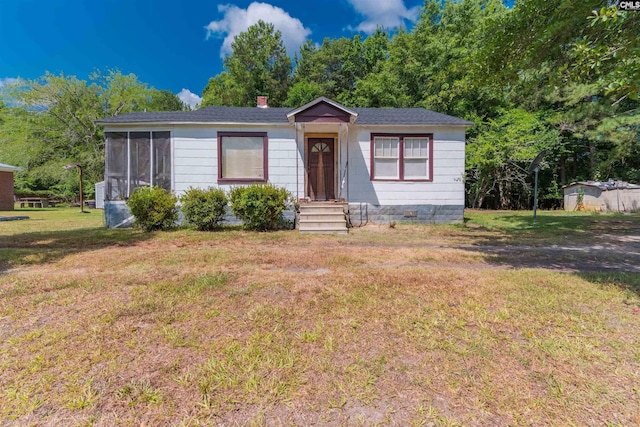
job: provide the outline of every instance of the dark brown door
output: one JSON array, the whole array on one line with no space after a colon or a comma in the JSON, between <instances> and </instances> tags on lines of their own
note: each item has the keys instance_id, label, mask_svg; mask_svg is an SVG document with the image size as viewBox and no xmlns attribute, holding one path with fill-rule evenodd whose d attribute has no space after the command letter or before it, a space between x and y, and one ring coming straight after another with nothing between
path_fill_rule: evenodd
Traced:
<instances>
[{"instance_id":1,"label":"dark brown door","mask_svg":"<svg viewBox=\"0 0 640 427\"><path fill-rule=\"evenodd\" d=\"M308 138L309 167L309 195L312 200L324 200L335 199L334 172L334 138Z\"/></svg>"}]
</instances>

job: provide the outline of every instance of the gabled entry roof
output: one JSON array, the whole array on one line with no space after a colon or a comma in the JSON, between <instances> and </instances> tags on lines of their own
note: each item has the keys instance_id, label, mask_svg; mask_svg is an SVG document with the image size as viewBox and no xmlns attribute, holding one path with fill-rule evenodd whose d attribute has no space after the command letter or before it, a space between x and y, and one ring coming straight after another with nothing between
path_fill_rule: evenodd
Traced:
<instances>
[{"instance_id":1,"label":"gabled entry roof","mask_svg":"<svg viewBox=\"0 0 640 427\"><path fill-rule=\"evenodd\" d=\"M357 112L346 107L332 100L325 97L320 97L298 108L291 111L287 114L287 118L290 122L307 121L343 121L342 118L351 123L355 122L358 116Z\"/></svg>"},{"instance_id":2,"label":"gabled entry roof","mask_svg":"<svg viewBox=\"0 0 640 427\"><path fill-rule=\"evenodd\" d=\"M95 122L100 125L155 124L169 125L200 124L223 124L288 125L294 122L344 122L362 125L409 126L423 125L440 126L474 126L473 122L422 108L348 108L326 97L320 97L296 109L284 108L272 108L213 106L191 111L165 112L139 112L104 118Z\"/></svg>"}]
</instances>

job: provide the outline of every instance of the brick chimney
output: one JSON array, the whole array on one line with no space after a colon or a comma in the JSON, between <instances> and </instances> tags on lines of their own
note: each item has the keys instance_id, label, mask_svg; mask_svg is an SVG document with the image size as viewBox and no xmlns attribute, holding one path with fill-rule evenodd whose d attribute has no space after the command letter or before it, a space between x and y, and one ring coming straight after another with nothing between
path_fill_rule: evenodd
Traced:
<instances>
[{"instance_id":1,"label":"brick chimney","mask_svg":"<svg viewBox=\"0 0 640 427\"><path fill-rule=\"evenodd\" d=\"M266 96L258 96L257 99L257 107L260 108L268 108L268 97Z\"/></svg>"}]
</instances>

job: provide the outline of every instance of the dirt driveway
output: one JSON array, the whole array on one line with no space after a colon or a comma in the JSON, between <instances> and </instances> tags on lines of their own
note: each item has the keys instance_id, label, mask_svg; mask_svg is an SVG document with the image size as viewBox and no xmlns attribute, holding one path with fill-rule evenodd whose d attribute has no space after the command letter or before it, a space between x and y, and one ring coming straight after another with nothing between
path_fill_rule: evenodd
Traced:
<instances>
[{"instance_id":1,"label":"dirt driveway","mask_svg":"<svg viewBox=\"0 0 640 427\"><path fill-rule=\"evenodd\" d=\"M455 235L438 236L432 241L419 244L411 242L389 240L374 243L382 247L406 246L424 249L443 250L459 250L476 254L481 258L481 262L464 264L456 263L458 267L465 266L472 269L493 268L541 268L572 273L581 272L619 272L640 273L640 224L633 222L625 222L623 227L612 227L613 222L608 221L609 232L602 232L597 229L591 230L588 236L576 239L560 235L555 238L541 237L534 234L526 237L518 237L479 232L475 229L468 235ZM362 228L385 233L384 226L374 225ZM370 246L370 242L363 244Z\"/></svg>"}]
</instances>

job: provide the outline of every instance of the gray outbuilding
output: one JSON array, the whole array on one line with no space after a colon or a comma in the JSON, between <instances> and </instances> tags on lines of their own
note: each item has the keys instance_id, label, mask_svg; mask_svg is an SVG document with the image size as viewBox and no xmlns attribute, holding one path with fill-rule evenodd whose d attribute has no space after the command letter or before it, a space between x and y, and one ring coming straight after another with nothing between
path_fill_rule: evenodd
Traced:
<instances>
[{"instance_id":1,"label":"gray outbuilding","mask_svg":"<svg viewBox=\"0 0 640 427\"><path fill-rule=\"evenodd\" d=\"M589 181L583 182L574 182L564 187L564 206L566 211L575 211L580 210L602 212L627 212L640 210L640 185L628 183L629 182L610 180L606 182Z\"/></svg>"}]
</instances>

